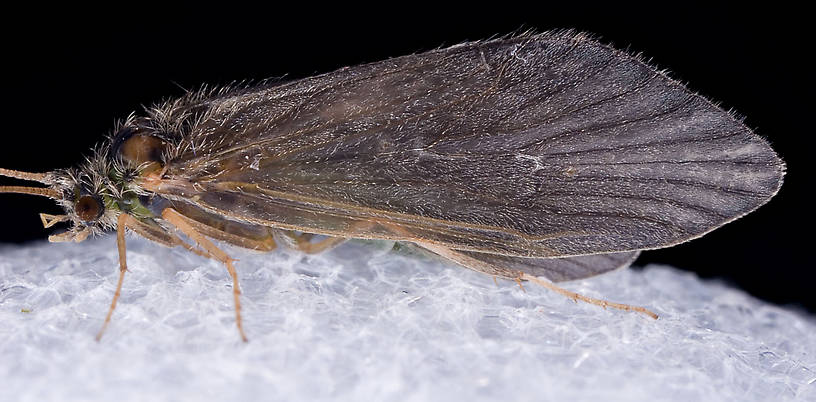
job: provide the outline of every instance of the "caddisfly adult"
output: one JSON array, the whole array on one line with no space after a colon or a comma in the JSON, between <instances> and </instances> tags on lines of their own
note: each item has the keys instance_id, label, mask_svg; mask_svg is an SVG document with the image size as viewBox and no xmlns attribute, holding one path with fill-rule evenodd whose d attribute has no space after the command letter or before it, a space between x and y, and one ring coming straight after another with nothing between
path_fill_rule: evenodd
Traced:
<instances>
[{"instance_id":1,"label":"caddisfly adult","mask_svg":"<svg viewBox=\"0 0 816 402\"><path fill-rule=\"evenodd\" d=\"M0 186L0 191L52 197L65 209L65 215L41 215L45 228L67 220L70 230L48 237L52 241L82 241L92 234L116 228L120 260L119 282L100 336L114 311L126 270L125 239L126 229L165 246L180 246L224 264L232 277L237 327L244 340L235 262L210 239L265 252L280 244L315 253L350 238L381 239L409 242L471 269L520 282L527 280L591 303L655 315L646 309L588 298L557 287L552 283L588 277L629 265L641 250L671 246L700 236L763 205L779 190L785 165L766 142L735 117L638 58L572 31L527 35L470 43L343 69L310 78L196 92L147 109L142 116L131 116L80 167L35 174L0 168L0 175L42 183L44 187ZM311 242L311 233L328 236L320 242Z\"/></svg>"}]
</instances>

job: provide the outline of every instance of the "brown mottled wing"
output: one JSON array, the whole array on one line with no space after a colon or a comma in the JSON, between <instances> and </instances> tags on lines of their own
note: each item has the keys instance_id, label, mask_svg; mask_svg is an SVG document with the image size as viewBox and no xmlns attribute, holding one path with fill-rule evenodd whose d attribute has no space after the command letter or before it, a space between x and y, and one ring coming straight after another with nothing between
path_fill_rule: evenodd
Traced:
<instances>
[{"instance_id":1,"label":"brown mottled wing","mask_svg":"<svg viewBox=\"0 0 816 402\"><path fill-rule=\"evenodd\" d=\"M207 110L169 165L168 184L161 191L166 197L191 200L199 206L243 220L304 231L366 238L417 239L458 249L527 257L568 256L664 247L695 238L764 204L782 185L783 164L766 142L733 116L637 58L577 34L544 34L472 43L350 68L293 82L255 88L202 100L193 106Z\"/></svg>"}]
</instances>

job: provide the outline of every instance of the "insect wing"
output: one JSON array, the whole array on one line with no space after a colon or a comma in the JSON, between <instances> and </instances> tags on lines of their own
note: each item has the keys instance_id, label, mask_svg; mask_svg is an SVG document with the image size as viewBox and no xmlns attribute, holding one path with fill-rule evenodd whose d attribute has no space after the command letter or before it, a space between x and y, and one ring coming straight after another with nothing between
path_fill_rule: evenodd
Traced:
<instances>
[{"instance_id":1,"label":"insect wing","mask_svg":"<svg viewBox=\"0 0 816 402\"><path fill-rule=\"evenodd\" d=\"M169 166L167 184L158 191L240 220L304 231L354 237L428 241L455 249L529 257L571 256L664 247L695 238L764 204L781 186L784 166L768 144L741 121L639 59L581 35L560 32L472 43L340 70L320 76L201 100L197 106L208 109Z\"/></svg>"}]
</instances>

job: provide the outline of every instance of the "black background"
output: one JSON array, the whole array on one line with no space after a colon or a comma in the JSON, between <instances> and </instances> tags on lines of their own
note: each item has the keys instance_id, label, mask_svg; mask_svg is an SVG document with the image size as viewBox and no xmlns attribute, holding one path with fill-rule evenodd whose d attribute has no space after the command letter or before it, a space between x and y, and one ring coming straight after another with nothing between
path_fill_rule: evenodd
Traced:
<instances>
[{"instance_id":1,"label":"black background","mask_svg":"<svg viewBox=\"0 0 816 402\"><path fill-rule=\"evenodd\" d=\"M76 164L121 119L145 105L182 94L184 88L285 75L294 79L342 67L526 29L545 30L569 27L596 34L604 41L644 55L698 92L745 116L747 124L769 141L788 164L788 173L782 190L766 207L692 242L664 250L646 252L636 264L667 263L709 277L723 278L757 296L776 303L799 305L816 312L813 259L810 255L812 223L805 187L813 182L809 160L812 113L812 45L802 10L715 9L706 6L659 10L581 7L555 10L545 3L538 10L506 2L480 11L472 2L450 11L413 3L389 2L384 10L344 8L324 9L315 4L302 9L237 7L228 11L197 4L171 10L166 7L132 3L129 9L55 9L45 6L5 11L2 20L3 99L0 153L0 167L40 172ZM30 196L3 194L0 198L0 243L44 240L48 231L42 229L37 212L60 213L51 201ZM13 184L15 180L0 178L0 184Z\"/></svg>"}]
</instances>

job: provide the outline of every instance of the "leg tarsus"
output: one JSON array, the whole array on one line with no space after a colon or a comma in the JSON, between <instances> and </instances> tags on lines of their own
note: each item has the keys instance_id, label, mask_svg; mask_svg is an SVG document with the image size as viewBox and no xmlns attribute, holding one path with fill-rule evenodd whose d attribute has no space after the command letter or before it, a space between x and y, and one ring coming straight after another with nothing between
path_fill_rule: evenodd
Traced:
<instances>
[{"instance_id":1,"label":"leg tarsus","mask_svg":"<svg viewBox=\"0 0 816 402\"><path fill-rule=\"evenodd\" d=\"M658 315L642 307L610 302L581 295L556 286L550 281L533 276L520 271L515 271L493 265L471 257L456 250L447 247L429 243L416 242L417 244L439 255L463 266L483 273L505 277L517 281L521 286L521 281L526 280L535 283L572 299L577 302L579 300L592 304L605 307L610 307L621 310L637 312L648 316L654 319L658 319Z\"/></svg>"},{"instance_id":2,"label":"leg tarsus","mask_svg":"<svg viewBox=\"0 0 816 402\"><path fill-rule=\"evenodd\" d=\"M125 231L131 217L125 213L121 213L117 221L117 244L119 259L120 271L116 289L114 295L104 322L101 328L95 337L96 341L100 341L111 319L114 310L120 297L123 284L124 275L128 270L126 262L126 254Z\"/></svg>"},{"instance_id":3,"label":"leg tarsus","mask_svg":"<svg viewBox=\"0 0 816 402\"><path fill-rule=\"evenodd\" d=\"M651 311L643 307L611 302L605 300L597 299L586 296L573 292L567 290L557 286L550 282L528 274L520 273L520 278L526 280L533 282L570 298L577 302L578 300L603 307L605 309L609 307L625 311L631 311L640 313L648 316L654 319L658 319L658 315Z\"/></svg>"},{"instance_id":4,"label":"leg tarsus","mask_svg":"<svg viewBox=\"0 0 816 402\"><path fill-rule=\"evenodd\" d=\"M233 281L233 290L236 320L236 325L243 341L247 343L248 339L243 329L241 311L240 295L241 293L238 280L237 272L232 263L237 260L230 257L203 235L196 230L187 220L188 219L172 208L167 208L162 211L162 218L163 218L193 240L198 246L207 252L211 258L223 263L226 267Z\"/></svg>"}]
</instances>

